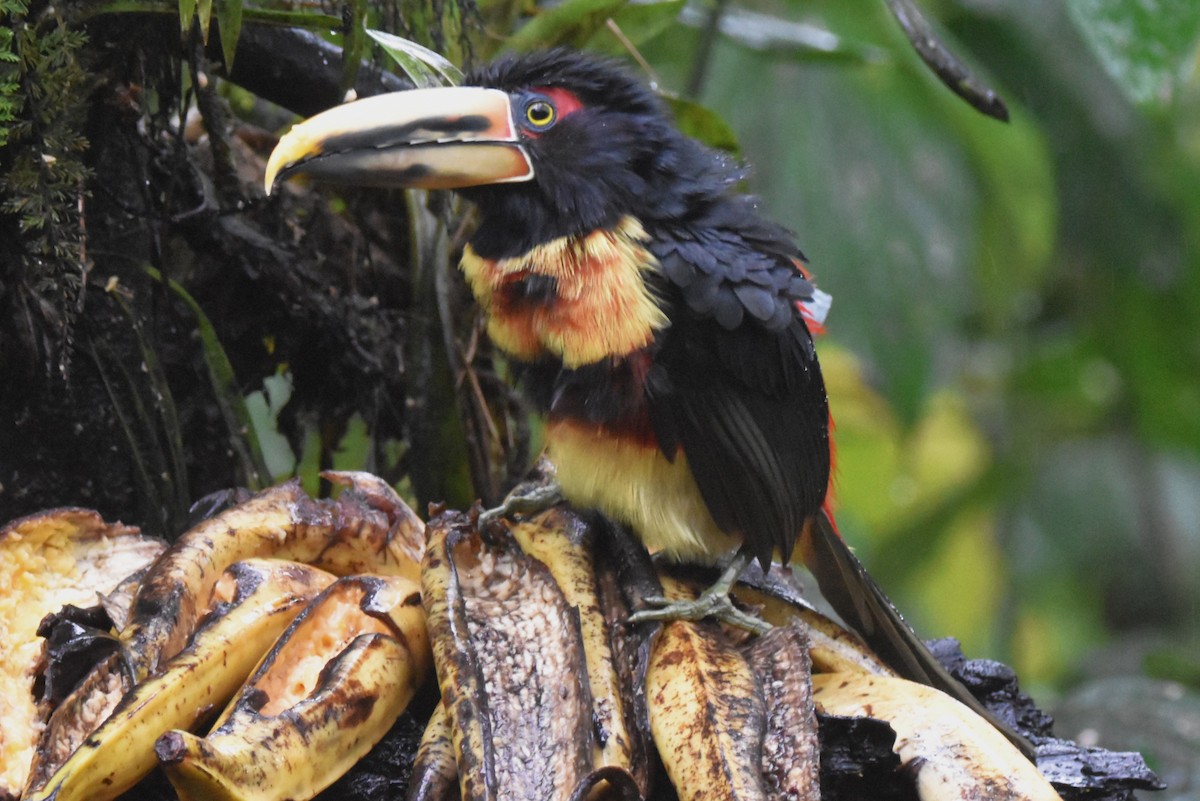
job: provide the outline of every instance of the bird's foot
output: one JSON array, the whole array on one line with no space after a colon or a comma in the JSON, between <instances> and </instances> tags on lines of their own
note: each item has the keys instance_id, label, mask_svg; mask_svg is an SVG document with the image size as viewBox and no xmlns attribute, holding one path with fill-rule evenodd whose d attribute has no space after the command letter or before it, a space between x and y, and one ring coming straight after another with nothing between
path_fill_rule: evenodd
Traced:
<instances>
[{"instance_id":1,"label":"bird's foot","mask_svg":"<svg viewBox=\"0 0 1200 801\"><path fill-rule=\"evenodd\" d=\"M628 621L634 623L653 621L688 620L696 621L708 618L713 618L756 634L764 634L771 629L771 625L760 618L737 608L733 603L728 593L714 594L711 587L693 600L679 600L673 601L661 596L654 596L643 599L648 605L656 608L644 609L629 616Z\"/></svg>"},{"instance_id":2,"label":"bird's foot","mask_svg":"<svg viewBox=\"0 0 1200 801\"><path fill-rule=\"evenodd\" d=\"M730 592L737 579L753 559L753 553L744 547L737 552L716 581L693 600L670 600L661 596L652 596L643 599L646 604L654 608L640 610L629 616L629 622L636 623L651 621L687 620L696 621L710 617L757 634L764 634L772 628L769 623L736 607L731 599Z\"/></svg>"},{"instance_id":3,"label":"bird's foot","mask_svg":"<svg viewBox=\"0 0 1200 801\"><path fill-rule=\"evenodd\" d=\"M530 515L549 509L565 500L562 489L553 477L519 484L509 493L501 504L493 508L485 510L479 514L477 526L481 530L485 530L495 522L512 514Z\"/></svg>"}]
</instances>

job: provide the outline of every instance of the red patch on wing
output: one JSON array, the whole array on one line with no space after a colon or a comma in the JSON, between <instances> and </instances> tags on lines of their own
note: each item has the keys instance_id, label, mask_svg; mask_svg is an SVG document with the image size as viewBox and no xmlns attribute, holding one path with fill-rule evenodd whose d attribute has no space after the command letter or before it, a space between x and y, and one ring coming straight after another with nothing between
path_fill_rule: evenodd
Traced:
<instances>
[{"instance_id":1,"label":"red patch on wing","mask_svg":"<svg viewBox=\"0 0 1200 801\"><path fill-rule=\"evenodd\" d=\"M531 90L547 97L553 104L557 110L558 118L561 119L582 108L583 104L579 97L571 91L561 87L533 87Z\"/></svg>"},{"instance_id":2,"label":"red patch on wing","mask_svg":"<svg viewBox=\"0 0 1200 801\"><path fill-rule=\"evenodd\" d=\"M802 301L797 301L795 305L800 312L810 333L815 336L823 335L827 332L824 324L816 320L812 315L806 304Z\"/></svg>"},{"instance_id":3,"label":"red patch on wing","mask_svg":"<svg viewBox=\"0 0 1200 801\"><path fill-rule=\"evenodd\" d=\"M801 313L810 333L815 336L823 335L827 332L824 324L815 318L806 304L801 301L796 301L796 307ZM813 284L813 277L803 262L798 259L793 258L792 261L798 272L809 282Z\"/></svg>"}]
</instances>

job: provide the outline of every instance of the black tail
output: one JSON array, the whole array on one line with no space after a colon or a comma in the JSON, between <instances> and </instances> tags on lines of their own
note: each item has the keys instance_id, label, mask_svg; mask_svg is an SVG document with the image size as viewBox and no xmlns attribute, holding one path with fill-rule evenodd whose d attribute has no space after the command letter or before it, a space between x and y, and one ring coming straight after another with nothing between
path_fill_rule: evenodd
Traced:
<instances>
[{"instance_id":1,"label":"black tail","mask_svg":"<svg viewBox=\"0 0 1200 801\"><path fill-rule=\"evenodd\" d=\"M809 541L802 547L806 566L816 579L822 594L846 624L856 631L884 662L904 678L936 688L958 700L989 721L1032 760L1035 749L1028 740L988 709L945 669L908 624L834 528L832 523L823 512L810 527Z\"/></svg>"}]
</instances>

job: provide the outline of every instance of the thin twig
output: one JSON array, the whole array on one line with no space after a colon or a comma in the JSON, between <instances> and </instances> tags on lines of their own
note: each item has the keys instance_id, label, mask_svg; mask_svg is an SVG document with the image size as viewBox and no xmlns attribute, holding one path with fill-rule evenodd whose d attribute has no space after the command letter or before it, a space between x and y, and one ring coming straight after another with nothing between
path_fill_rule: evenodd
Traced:
<instances>
[{"instance_id":1,"label":"thin twig","mask_svg":"<svg viewBox=\"0 0 1200 801\"><path fill-rule=\"evenodd\" d=\"M912 0L886 0L887 4L907 37L920 57L945 85L979 111L996 119L1007 122L1010 117L1006 105L996 92L982 82L955 56L945 46Z\"/></svg>"},{"instance_id":2,"label":"thin twig","mask_svg":"<svg viewBox=\"0 0 1200 801\"><path fill-rule=\"evenodd\" d=\"M654 69L642 55L634 43L628 38L614 19L610 17L606 20L606 26L616 39L630 54L648 76L654 88L658 88L661 84L659 77Z\"/></svg>"}]
</instances>

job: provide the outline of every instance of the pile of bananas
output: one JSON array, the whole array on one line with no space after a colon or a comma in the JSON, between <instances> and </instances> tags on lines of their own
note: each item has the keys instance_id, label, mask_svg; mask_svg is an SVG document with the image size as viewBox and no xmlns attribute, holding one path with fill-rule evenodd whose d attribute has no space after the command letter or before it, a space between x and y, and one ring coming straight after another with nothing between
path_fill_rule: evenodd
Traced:
<instances>
[{"instance_id":1,"label":"pile of bananas","mask_svg":"<svg viewBox=\"0 0 1200 801\"><path fill-rule=\"evenodd\" d=\"M168 547L80 510L62 510L20 520L0 530L0 568L13 588L0 609L6 708L0 736L0 799L102 801L119 797L160 766L180 799L308 799L332 784L384 737L415 697L439 695L412 765L410 799L789 799L817 801L822 793L818 715L881 718L895 730L896 776L925 799L1057 799L1058 792L1004 737L956 701L893 676L855 637L809 608L787 582L772 574L738 586L739 599L775 626L762 638L708 623L628 624L626 618L645 596L691 596L709 578L684 569L656 570L642 548L619 529L561 508L479 530L475 516L443 511L426 526L381 480L361 472L326 475L346 488L336 500L312 500L294 482L266 491L199 524Z\"/></svg>"}]
</instances>

